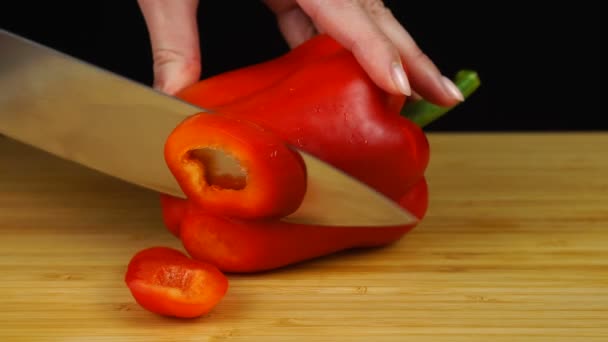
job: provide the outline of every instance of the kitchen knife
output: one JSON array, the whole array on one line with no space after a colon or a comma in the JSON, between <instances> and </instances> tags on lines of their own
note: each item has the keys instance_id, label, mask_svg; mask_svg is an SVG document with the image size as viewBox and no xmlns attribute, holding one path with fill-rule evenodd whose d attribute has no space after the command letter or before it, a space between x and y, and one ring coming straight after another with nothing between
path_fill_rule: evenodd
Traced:
<instances>
[{"instance_id":1,"label":"kitchen knife","mask_svg":"<svg viewBox=\"0 0 608 342\"><path fill-rule=\"evenodd\" d=\"M188 116L202 112L217 115L141 84L30 40L0 29L0 133L13 139L111 176L149 189L183 198L184 194L165 163L163 152L166 139L172 130ZM417 223L416 217L373 189L324 162L294 147L302 156L306 165L308 177L308 188L299 210L282 219L289 222L334 226L377 227Z\"/></svg>"}]
</instances>

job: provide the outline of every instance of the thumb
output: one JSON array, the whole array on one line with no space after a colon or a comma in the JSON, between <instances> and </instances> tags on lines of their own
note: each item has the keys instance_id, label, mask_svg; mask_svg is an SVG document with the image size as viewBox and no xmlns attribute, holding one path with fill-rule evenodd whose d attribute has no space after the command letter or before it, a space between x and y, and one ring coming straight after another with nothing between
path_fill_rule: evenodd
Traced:
<instances>
[{"instance_id":1,"label":"thumb","mask_svg":"<svg viewBox=\"0 0 608 342\"><path fill-rule=\"evenodd\" d=\"M195 82L200 78L201 68L200 48L197 19L198 0L137 0L144 17L149 33L153 56L154 88L172 95L187 86Z\"/></svg>"}]
</instances>

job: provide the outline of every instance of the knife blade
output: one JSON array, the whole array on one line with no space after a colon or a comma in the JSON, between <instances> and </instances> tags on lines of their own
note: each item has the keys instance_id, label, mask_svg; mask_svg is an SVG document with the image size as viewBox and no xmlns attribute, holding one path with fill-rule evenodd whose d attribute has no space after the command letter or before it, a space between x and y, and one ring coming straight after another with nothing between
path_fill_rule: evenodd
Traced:
<instances>
[{"instance_id":1,"label":"knife blade","mask_svg":"<svg viewBox=\"0 0 608 342\"><path fill-rule=\"evenodd\" d=\"M215 115L210 111L157 91L150 87L0 28L0 134L121 180L149 189L179 197L185 197L178 184L166 165L163 154L164 144L171 131L188 116L203 112ZM302 203L296 211L282 220L289 222L330 226L377 227L410 224L418 222L415 216L378 192L341 171L303 151L291 146L302 155L307 169L308 187Z\"/></svg>"}]
</instances>

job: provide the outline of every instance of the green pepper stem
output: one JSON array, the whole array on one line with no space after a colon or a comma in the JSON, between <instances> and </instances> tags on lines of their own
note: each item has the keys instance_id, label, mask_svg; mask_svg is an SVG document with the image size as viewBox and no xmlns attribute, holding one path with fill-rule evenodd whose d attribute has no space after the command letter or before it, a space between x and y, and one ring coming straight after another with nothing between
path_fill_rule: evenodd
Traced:
<instances>
[{"instance_id":1,"label":"green pepper stem","mask_svg":"<svg viewBox=\"0 0 608 342\"><path fill-rule=\"evenodd\" d=\"M414 102L407 102L400 113L421 127L424 127L436 120L451 110L456 106L444 107L433 104L425 100L421 100ZM471 70L460 70L453 80L462 93L465 99L472 95L477 90L481 83L477 73Z\"/></svg>"}]
</instances>

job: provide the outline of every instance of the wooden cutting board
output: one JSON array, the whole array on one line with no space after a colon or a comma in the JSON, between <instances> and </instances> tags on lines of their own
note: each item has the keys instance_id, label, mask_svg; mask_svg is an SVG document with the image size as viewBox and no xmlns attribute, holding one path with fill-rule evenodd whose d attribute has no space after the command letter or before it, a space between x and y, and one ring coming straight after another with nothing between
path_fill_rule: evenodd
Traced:
<instances>
[{"instance_id":1,"label":"wooden cutting board","mask_svg":"<svg viewBox=\"0 0 608 342\"><path fill-rule=\"evenodd\" d=\"M159 317L138 307L122 280L129 258L139 250L156 244L182 248L161 222L157 195L0 137L0 341L436 341L608 341L608 134L428 134L433 154L428 176L431 195L429 214L419 226L399 242L387 248L343 253L271 272L247 276L229 275L230 289L224 300L208 316L190 321Z\"/></svg>"}]
</instances>

